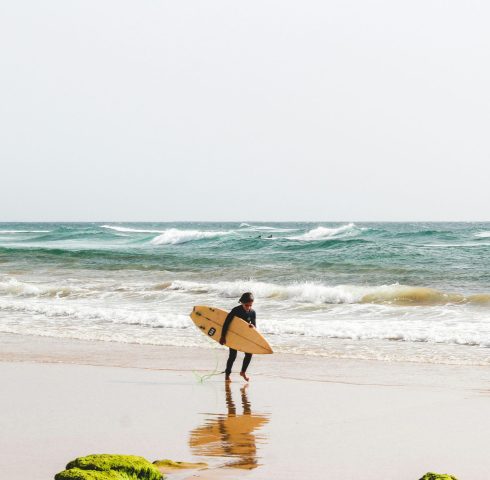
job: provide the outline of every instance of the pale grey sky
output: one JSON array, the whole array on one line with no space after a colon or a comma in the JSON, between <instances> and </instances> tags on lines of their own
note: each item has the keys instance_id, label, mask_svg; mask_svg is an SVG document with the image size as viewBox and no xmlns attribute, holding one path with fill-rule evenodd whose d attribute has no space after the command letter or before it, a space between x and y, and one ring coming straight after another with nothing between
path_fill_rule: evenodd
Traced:
<instances>
[{"instance_id":1,"label":"pale grey sky","mask_svg":"<svg viewBox=\"0 0 490 480\"><path fill-rule=\"evenodd\" d=\"M481 1L305 0L250 1L70 0L5 1L0 3L0 122L1 200L0 221L197 220L489 220L490 143L490 3Z\"/></svg>"}]
</instances>

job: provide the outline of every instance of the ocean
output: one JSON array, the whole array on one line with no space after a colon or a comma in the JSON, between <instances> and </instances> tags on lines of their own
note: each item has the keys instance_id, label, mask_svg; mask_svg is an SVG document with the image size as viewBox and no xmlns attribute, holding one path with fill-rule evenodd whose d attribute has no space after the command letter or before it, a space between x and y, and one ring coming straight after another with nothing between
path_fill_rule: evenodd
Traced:
<instances>
[{"instance_id":1,"label":"ocean","mask_svg":"<svg viewBox=\"0 0 490 480\"><path fill-rule=\"evenodd\" d=\"M244 290L254 292L258 329L267 337L275 351L338 358L471 365L490 365L490 223L484 223L197 223L108 223L0 223L0 332L31 336L43 336L94 341L214 348L222 348L201 334L188 317L194 305L209 305L231 310Z\"/></svg>"}]
</instances>

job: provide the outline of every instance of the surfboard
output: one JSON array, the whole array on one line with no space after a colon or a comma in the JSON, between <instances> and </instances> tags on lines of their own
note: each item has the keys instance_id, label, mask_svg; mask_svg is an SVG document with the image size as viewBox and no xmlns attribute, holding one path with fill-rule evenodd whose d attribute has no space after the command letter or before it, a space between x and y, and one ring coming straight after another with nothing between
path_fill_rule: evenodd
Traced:
<instances>
[{"instance_id":1,"label":"surfboard","mask_svg":"<svg viewBox=\"0 0 490 480\"><path fill-rule=\"evenodd\" d=\"M232 320L226 335L226 346L242 352L256 354L273 354L272 349L266 339L258 332L256 328L251 328L247 322L240 318L235 316ZM194 323L202 333L219 343L223 325L229 312L217 308L206 306L194 306L193 310L190 316Z\"/></svg>"}]
</instances>

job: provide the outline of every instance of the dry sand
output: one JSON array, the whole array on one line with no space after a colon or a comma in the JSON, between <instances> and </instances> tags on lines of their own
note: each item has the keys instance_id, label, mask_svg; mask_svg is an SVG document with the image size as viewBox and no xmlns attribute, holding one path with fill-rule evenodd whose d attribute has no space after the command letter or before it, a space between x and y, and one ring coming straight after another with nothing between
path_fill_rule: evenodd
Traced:
<instances>
[{"instance_id":1,"label":"dry sand","mask_svg":"<svg viewBox=\"0 0 490 480\"><path fill-rule=\"evenodd\" d=\"M294 479L303 478L416 480L429 470L452 473L460 480L486 480L489 476L488 433L490 429L490 375L486 368L337 360L289 355L255 356L250 369L252 380L247 388L238 376L228 390L219 376L200 384L192 370L213 370L217 361L223 366L227 351L85 342L2 334L0 338L0 370L2 390L0 397L0 477L12 480L49 480L75 457L95 453L119 453L140 455L152 461L164 458L210 464L208 471L172 473L169 479Z\"/></svg>"}]
</instances>

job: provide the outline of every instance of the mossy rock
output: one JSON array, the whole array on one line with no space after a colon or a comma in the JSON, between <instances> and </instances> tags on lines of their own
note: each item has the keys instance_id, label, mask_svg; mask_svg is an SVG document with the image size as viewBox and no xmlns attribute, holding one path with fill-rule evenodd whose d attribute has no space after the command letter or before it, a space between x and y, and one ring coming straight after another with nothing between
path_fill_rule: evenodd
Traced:
<instances>
[{"instance_id":1,"label":"mossy rock","mask_svg":"<svg viewBox=\"0 0 490 480\"><path fill-rule=\"evenodd\" d=\"M419 480L458 480L454 476L447 474L440 474L432 472L428 472Z\"/></svg>"},{"instance_id":2,"label":"mossy rock","mask_svg":"<svg viewBox=\"0 0 490 480\"><path fill-rule=\"evenodd\" d=\"M55 480L133 480L139 478L122 472L114 471L104 471L88 470L84 470L77 468L65 470L55 475Z\"/></svg>"},{"instance_id":3,"label":"mossy rock","mask_svg":"<svg viewBox=\"0 0 490 480\"><path fill-rule=\"evenodd\" d=\"M158 467L159 471L163 473L171 472L176 470L189 469L202 469L208 466L206 463L200 463L178 462L167 459L162 460L157 460L152 463Z\"/></svg>"},{"instance_id":4,"label":"mossy rock","mask_svg":"<svg viewBox=\"0 0 490 480\"><path fill-rule=\"evenodd\" d=\"M96 454L78 458L68 463L65 471L56 474L55 480L162 480L162 475L154 465L142 457L129 455Z\"/></svg>"}]
</instances>

